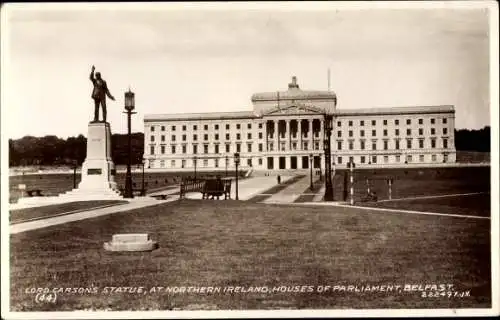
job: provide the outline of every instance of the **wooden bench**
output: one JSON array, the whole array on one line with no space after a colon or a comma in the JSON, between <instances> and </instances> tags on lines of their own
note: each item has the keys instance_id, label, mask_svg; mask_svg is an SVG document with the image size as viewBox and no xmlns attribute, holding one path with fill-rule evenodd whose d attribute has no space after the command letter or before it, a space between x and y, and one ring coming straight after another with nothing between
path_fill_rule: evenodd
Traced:
<instances>
[{"instance_id":1,"label":"wooden bench","mask_svg":"<svg viewBox=\"0 0 500 320\"><path fill-rule=\"evenodd\" d=\"M31 189L33 190L28 190L26 191L28 196L29 197L33 197L38 196L36 197L43 196L42 191L43 190L37 189Z\"/></svg>"},{"instance_id":2,"label":"wooden bench","mask_svg":"<svg viewBox=\"0 0 500 320\"><path fill-rule=\"evenodd\" d=\"M219 201L220 196L224 195L224 200L230 199L231 183L231 179L209 179L205 181L205 183L201 191L202 193L202 199L209 199L209 196L213 200L216 196Z\"/></svg>"}]
</instances>

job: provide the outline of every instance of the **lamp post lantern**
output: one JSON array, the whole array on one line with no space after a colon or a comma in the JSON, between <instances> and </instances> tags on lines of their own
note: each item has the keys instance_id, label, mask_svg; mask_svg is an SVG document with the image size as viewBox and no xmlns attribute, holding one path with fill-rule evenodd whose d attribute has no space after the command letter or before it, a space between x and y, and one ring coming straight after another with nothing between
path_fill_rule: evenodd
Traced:
<instances>
[{"instance_id":1,"label":"lamp post lantern","mask_svg":"<svg viewBox=\"0 0 500 320\"><path fill-rule=\"evenodd\" d=\"M310 189L312 192L313 188L313 174L312 170L313 166L313 154L311 153L310 155L309 153L310 170Z\"/></svg>"},{"instance_id":2,"label":"lamp post lantern","mask_svg":"<svg viewBox=\"0 0 500 320\"><path fill-rule=\"evenodd\" d=\"M235 172L236 173L235 182L235 188L236 186L235 193L235 200L239 200L238 189L238 166L240 162L240 154L238 153L234 153Z\"/></svg>"},{"instance_id":3,"label":"lamp post lantern","mask_svg":"<svg viewBox=\"0 0 500 320\"><path fill-rule=\"evenodd\" d=\"M325 135L326 135L324 143L325 161L325 190L324 201L333 201L333 190L331 172L331 167L332 163L331 158L331 133L332 129L333 115L325 113L324 117Z\"/></svg>"},{"instance_id":4,"label":"lamp post lantern","mask_svg":"<svg viewBox=\"0 0 500 320\"><path fill-rule=\"evenodd\" d=\"M125 180L125 191L124 198L133 198L132 186L131 163L131 115L137 113L133 111L135 107L135 94L129 90L129 91L125 93L125 112L123 112L127 114L127 119L128 135L127 133L128 141L128 151L127 168Z\"/></svg>"}]
</instances>

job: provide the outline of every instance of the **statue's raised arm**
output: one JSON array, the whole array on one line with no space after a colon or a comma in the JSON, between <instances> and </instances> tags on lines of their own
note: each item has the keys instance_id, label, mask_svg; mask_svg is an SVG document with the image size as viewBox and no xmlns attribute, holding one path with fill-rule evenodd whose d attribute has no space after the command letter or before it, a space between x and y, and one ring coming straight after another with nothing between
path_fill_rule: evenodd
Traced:
<instances>
[{"instance_id":1,"label":"statue's raised arm","mask_svg":"<svg viewBox=\"0 0 500 320\"><path fill-rule=\"evenodd\" d=\"M93 64L92 67L90 75L90 79L93 83L95 80L94 75L95 67Z\"/></svg>"}]
</instances>

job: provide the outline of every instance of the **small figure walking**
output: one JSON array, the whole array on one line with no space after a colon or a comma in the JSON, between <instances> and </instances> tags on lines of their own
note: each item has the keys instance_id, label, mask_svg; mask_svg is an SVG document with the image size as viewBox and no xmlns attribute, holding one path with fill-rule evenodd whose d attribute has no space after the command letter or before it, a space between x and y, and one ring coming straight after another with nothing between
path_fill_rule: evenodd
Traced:
<instances>
[{"instance_id":1,"label":"small figure walking","mask_svg":"<svg viewBox=\"0 0 500 320\"><path fill-rule=\"evenodd\" d=\"M102 107L103 118L103 122L106 122L107 111L106 108L106 96L107 96L114 101L115 99L109 91L105 80L101 78L100 72L96 72L94 77L95 68L93 65L90 75L90 79L93 84L92 99L94 99L95 106L94 113L94 118L93 122L99 122L99 105L103 106Z\"/></svg>"},{"instance_id":2,"label":"small figure walking","mask_svg":"<svg viewBox=\"0 0 500 320\"><path fill-rule=\"evenodd\" d=\"M279 174L277 177L277 183L280 184L281 182L281 178Z\"/></svg>"}]
</instances>

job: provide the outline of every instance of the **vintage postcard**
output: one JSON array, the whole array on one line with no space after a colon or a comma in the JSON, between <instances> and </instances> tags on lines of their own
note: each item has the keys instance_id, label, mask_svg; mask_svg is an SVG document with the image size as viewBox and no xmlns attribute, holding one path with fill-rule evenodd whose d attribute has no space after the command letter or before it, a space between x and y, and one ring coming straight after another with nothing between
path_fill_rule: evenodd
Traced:
<instances>
[{"instance_id":1,"label":"vintage postcard","mask_svg":"<svg viewBox=\"0 0 500 320\"><path fill-rule=\"evenodd\" d=\"M493 1L395 2L259 2L3 4L1 11L2 201L2 319L286 317L469 316L499 314L498 107L498 5Z\"/></svg>"}]
</instances>

